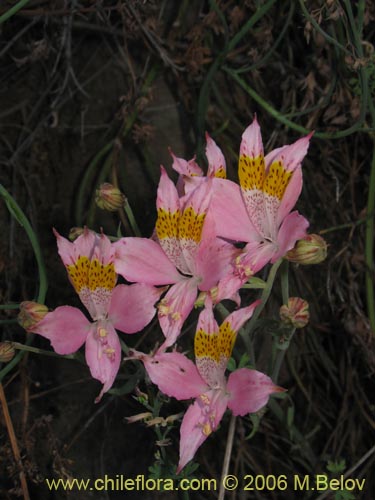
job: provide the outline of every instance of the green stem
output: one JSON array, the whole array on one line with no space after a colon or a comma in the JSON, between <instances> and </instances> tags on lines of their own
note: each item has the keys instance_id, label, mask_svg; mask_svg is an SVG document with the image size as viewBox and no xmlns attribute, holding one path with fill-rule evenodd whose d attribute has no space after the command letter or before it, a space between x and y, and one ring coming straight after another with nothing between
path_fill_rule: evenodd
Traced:
<instances>
[{"instance_id":1,"label":"green stem","mask_svg":"<svg viewBox=\"0 0 375 500\"><path fill-rule=\"evenodd\" d=\"M272 116L281 123L299 132L306 134L311 132L304 127L293 122L287 118L281 113L279 112L265 100L241 78L238 75L236 71L224 66L223 70L235 80L250 96ZM334 133L324 132L315 132L314 137L325 139L338 139L350 135L354 132L359 131L364 121L366 112L366 107L368 92L365 84L363 87L363 97L360 117L354 125L346 129ZM361 81L364 81L363 77Z\"/></svg>"},{"instance_id":2,"label":"green stem","mask_svg":"<svg viewBox=\"0 0 375 500\"><path fill-rule=\"evenodd\" d=\"M20 305L21 304L1 304L0 306L0 310L15 310L19 309Z\"/></svg>"},{"instance_id":3,"label":"green stem","mask_svg":"<svg viewBox=\"0 0 375 500\"><path fill-rule=\"evenodd\" d=\"M276 385L278 377L283 361L287 351L287 349L278 349L276 345L276 354L274 363L273 368L271 374L271 378ZM293 329L290 333L287 341L290 343L293 337L295 332L295 328L293 328Z\"/></svg>"},{"instance_id":4,"label":"green stem","mask_svg":"<svg viewBox=\"0 0 375 500\"><path fill-rule=\"evenodd\" d=\"M285 259L282 263L280 270L281 272L281 284L282 296L283 304L287 305L289 297L289 262Z\"/></svg>"},{"instance_id":5,"label":"green stem","mask_svg":"<svg viewBox=\"0 0 375 500\"><path fill-rule=\"evenodd\" d=\"M252 364L255 366L255 357L252 342L250 337L255 327L256 322L264 308L270 295L277 272L277 271L283 260L279 258L272 266L270 270L266 284L263 290L260 298L261 302L254 311L253 315L247 325L239 331L244 342L250 358Z\"/></svg>"},{"instance_id":6,"label":"green stem","mask_svg":"<svg viewBox=\"0 0 375 500\"><path fill-rule=\"evenodd\" d=\"M140 237L142 236L141 232L134 216L134 214L128 201L128 199L126 199L124 207L125 212L133 232L135 236Z\"/></svg>"},{"instance_id":7,"label":"green stem","mask_svg":"<svg viewBox=\"0 0 375 500\"><path fill-rule=\"evenodd\" d=\"M37 299L37 302L44 303L48 285L45 267L39 242L34 231L33 230L31 224L18 204L5 188L0 183L0 194L3 198L11 214L20 224L24 229L31 243L37 263L39 276L39 287ZM8 373L18 364L24 355L24 352L20 351L0 372L0 383L6 375ZM34 335L29 335L26 340L26 345L30 345Z\"/></svg>"},{"instance_id":8,"label":"green stem","mask_svg":"<svg viewBox=\"0 0 375 500\"><path fill-rule=\"evenodd\" d=\"M30 1L28 0L20 0L20 1L8 9L4 14L0 16L0 24L4 23L7 20L14 15Z\"/></svg>"},{"instance_id":9,"label":"green stem","mask_svg":"<svg viewBox=\"0 0 375 500\"><path fill-rule=\"evenodd\" d=\"M45 267L39 242L35 233L28 219L18 204L6 189L0 183L0 194L3 198L11 214L19 223L24 229L29 239L32 246L37 263L39 276L39 287L37 299L37 302L44 303L48 285Z\"/></svg>"},{"instance_id":10,"label":"green stem","mask_svg":"<svg viewBox=\"0 0 375 500\"><path fill-rule=\"evenodd\" d=\"M58 354L53 351L49 351L24 344L23 344L16 342L12 342L12 345L15 349L26 352L30 352L43 355L55 357L59 358L74 359L75 359L75 354L63 355Z\"/></svg>"}]
</instances>

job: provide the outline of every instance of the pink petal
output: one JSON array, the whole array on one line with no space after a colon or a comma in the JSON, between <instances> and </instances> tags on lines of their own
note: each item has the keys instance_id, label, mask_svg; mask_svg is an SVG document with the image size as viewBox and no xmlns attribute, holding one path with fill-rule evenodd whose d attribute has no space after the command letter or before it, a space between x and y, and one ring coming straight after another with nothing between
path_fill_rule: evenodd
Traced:
<instances>
[{"instance_id":1,"label":"pink petal","mask_svg":"<svg viewBox=\"0 0 375 500\"><path fill-rule=\"evenodd\" d=\"M239 251L231 244L216 237L216 229L213 214L210 210L206 216L202 233L202 238L197 250L193 266L193 274L199 278L199 290L206 291L217 285L219 281L231 271L233 261Z\"/></svg>"},{"instance_id":2,"label":"pink petal","mask_svg":"<svg viewBox=\"0 0 375 500\"><path fill-rule=\"evenodd\" d=\"M212 180L205 178L197 187L189 192L181 201L183 205L182 213L178 225L178 234L179 244L183 254L184 260L187 265L187 271L181 270L187 274L193 274L194 270L194 262L197 249L202 237L203 229L205 225L205 219L211 198L212 192Z\"/></svg>"},{"instance_id":3,"label":"pink petal","mask_svg":"<svg viewBox=\"0 0 375 500\"><path fill-rule=\"evenodd\" d=\"M294 142L293 144L276 149L272 151L265 157L266 169L275 161L281 161L283 166L286 171L293 171L301 165L301 163L307 152L309 145L310 138L312 137L313 133L311 133L306 136Z\"/></svg>"},{"instance_id":4,"label":"pink petal","mask_svg":"<svg viewBox=\"0 0 375 500\"><path fill-rule=\"evenodd\" d=\"M227 396L220 391L211 390L206 392L196 399L193 405L189 407L182 421L180 432L180 457L177 469L178 474L194 456L197 450L207 438L211 432L216 430L222 418L227 407Z\"/></svg>"},{"instance_id":5,"label":"pink petal","mask_svg":"<svg viewBox=\"0 0 375 500\"><path fill-rule=\"evenodd\" d=\"M165 352L163 353L158 353L153 356L145 356L140 358L143 362L146 370L152 382L157 385L161 392L171 397L181 400L193 398L207 390L207 384L202 380L194 363L181 353L175 352Z\"/></svg>"},{"instance_id":6,"label":"pink petal","mask_svg":"<svg viewBox=\"0 0 375 500\"><path fill-rule=\"evenodd\" d=\"M183 201L184 203L183 208L184 212L187 208L192 208L196 214L202 214L207 213L208 208L210 204L212 194L213 184L209 179L205 179L205 182L201 182L197 188L192 192L185 196Z\"/></svg>"},{"instance_id":7,"label":"pink petal","mask_svg":"<svg viewBox=\"0 0 375 500\"><path fill-rule=\"evenodd\" d=\"M256 158L263 155L263 146L260 128L255 115L252 124L247 127L242 136L242 139L240 147L240 156L247 156L251 158Z\"/></svg>"},{"instance_id":8,"label":"pink petal","mask_svg":"<svg viewBox=\"0 0 375 500\"><path fill-rule=\"evenodd\" d=\"M221 150L206 131L206 149L205 151L208 162L208 166L207 177L213 177L217 176L220 177L225 178L226 174L226 164L224 156Z\"/></svg>"},{"instance_id":9,"label":"pink petal","mask_svg":"<svg viewBox=\"0 0 375 500\"><path fill-rule=\"evenodd\" d=\"M179 199L176 188L173 182L169 178L167 173L163 166L161 166L161 175L157 192L157 207L158 209L162 208L168 212L174 212L179 210L180 206Z\"/></svg>"},{"instance_id":10,"label":"pink petal","mask_svg":"<svg viewBox=\"0 0 375 500\"><path fill-rule=\"evenodd\" d=\"M214 388L221 387L225 387L225 381L224 374L227 363L223 358L220 349L218 334L219 334L219 328L213 314L212 304L208 299L204 307L199 316L198 323L194 340L194 347L196 363L197 368L202 378L208 386ZM217 355L220 359L214 359ZM202 336L202 331L204 332Z\"/></svg>"},{"instance_id":11,"label":"pink petal","mask_svg":"<svg viewBox=\"0 0 375 500\"><path fill-rule=\"evenodd\" d=\"M276 245L272 242L264 241L260 243L249 243L244 249L244 258L240 261L245 267L249 267L252 271L254 275L263 268L267 263L271 261L277 249Z\"/></svg>"},{"instance_id":12,"label":"pink petal","mask_svg":"<svg viewBox=\"0 0 375 500\"><path fill-rule=\"evenodd\" d=\"M62 355L76 352L84 343L88 335L91 324L81 311L75 307L67 306L60 306L53 311L47 314L31 331L49 339L55 352Z\"/></svg>"},{"instance_id":13,"label":"pink petal","mask_svg":"<svg viewBox=\"0 0 375 500\"><path fill-rule=\"evenodd\" d=\"M281 199L279 207L277 213L276 224L278 228L287 215L288 215L295 205L298 199L302 189L303 180L302 179L302 169L298 166L293 173L291 178L287 186L282 199Z\"/></svg>"},{"instance_id":14,"label":"pink petal","mask_svg":"<svg viewBox=\"0 0 375 500\"><path fill-rule=\"evenodd\" d=\"M224 238L235 241L242 241L247 242L260 240L260 236L251 222L243 200L240 187L231 181L224 179L214 179L213 186L213 194L210 206L210 210L214 217L217 235Z\"/></svg>"},{"instance_id":15,"label":"pink petal","mask_svg":"<svg viewBox=\"0 0 375 500\"><path fill-rule=\"evenodd\" d=\"M304 238L306 236L306 232L309 225L308 221L296 211L294 211L287 216L284 220L282 224L278 233L277 242L278 246L278 250L271 259L271 263L273 263L281 257L283 257L289 250L293 248L297 240Z\"/></svg>"},{"instance_id":16,"label":"pink petal","mask_svg":"<svg viewBox=\"0 0 375 500\"><path fill-rule=\"evenodd\" d=\"M255 309L261 302L261 300L257 300L253 302L253 303L246 307L244 307L233 312L225 319L223 323L229 323L232 330L238 332L238 331L248 319L250 319Z\"/></svg>"},{"instance_id":17,"label":"pink petal","mask_svg":"<svg viewBox=\"0 0 375 500\"><path fill-rule=\"evenodd\" d=\"M159 299L164 290L157 289L150 285L136 283L132 285L119 285L114 288L108 313L111 321L115 328L125 333L134 333L141 330L151 321L155 314L156 310L154 305Z\"/></svg>"},{"instance_id":18,"label":"pink petal","mask_svg":"<svg viewBox=\"0 0 375 500\"><path fill-rule=\"evenodd\" d=\"M173 160L172 168L181 175L189 177L194 176L203 176L203 171L195 161L195 157L188 161L182 158L176 157L170 148L169 151Z\"/></svg>"},{"instance_id":19,"label":"pink petal","mask_svg":"<svg viewBox=\"0 0 375 500\"><path fill-rule=\"evenodd\" d=\"M229 375L227 386L227 390L229 393L228 407L232 410L233 414L243 416L248 413L252 413L256 412L266 405L269 399L270 393L283 391L284 390L276 386L268 376L258 371L245 368L240 368Z\"/></svg>"},{"instance_id":20,"label":"pink petal","mask_svg":"<svg viewBox=\"0 0 375 500\"><path fill-rule=\"evenodd\" d=\"M152 285L164 285L178 282L182 279L181 275L177 270L158 243L150 239L133 237L126 237L113 244L116 250L115 263L115 271L129 281L144 283Z\"/></svg>"},{"instance_id":21,"label":"pink petal","mask_svg":"<svg viewBox=\"0 0 375 500\"><path fill-rule=\"evenodd\" d=\"M57 239L58 252L62 260L65 265L71 265L75 263L80 256L85 256L91 259L97 237L95 233L85 228L83 234L78 237L73 243L63 237L54 229L54 233Z\"/></svg>"},{"instance_id":22,"label":"pink petal","mask_svg":"<svg viewBox=\"0 0 375 500\"><path fill-rule=\"evenodd\" d=\"M197 326L196 330L202 330L208 334L213 334L219 332L219 327L214 317L212 305L212 300L208 299L205 304L205 308L199 314Z\"/></svg>"},{"instance_id":23,"label":"pink petal","mask_svg":"<svg viewBox=\"0 0 375 500\"><path fill-rule=\"evenodd\" d=\"M215 298L215 302L217 303L226 298L236 301L236 294L243 284L247 282L250 277L262 269L271 259L275 253L276 247L273 243L267 242L250 242L243 249L238 251L233 261L230 269L223 278L219 281Z\"/></svg>"},{"instance_id":24,"label":"pink petal","mask_svg":"<svg viewBox=\"0 0 375 500\"><path fill-rule=\"evenodd\" d=\"M239 308L241 302L241 298L238 292L242 285L247 281L247 277L243 280L239 278L239 276L232 272L233 273L228 274L223 278L219 282L217 286L217 290L215 294L215 303L218 303L225 299L234 301Z\"/></svg>"},{"instance_id":25,"label":"pink petal","mask_svg":"<svg viewBox=\"0 0 375 500\"><path fill-rule=\"evenodd\" d=\"M181 331L182 325L190 313L194 306L195 301L197 297L197 283L195 279L191 278L187 278L172 286L160 303L158 316L160 325L166 339L161 348L165 349L174 344Z\"/></svg>"},{"instance_id":26,"label":"pink petal","mask_svg":"<svg viewBox=\"0 0 375 500\"><path fill-rule=\"evenodd\" d=\"M115 257L115 249L113 245L107 236L102 233L97 239L93 254L92 259L96 258L101 264L106 265L113 262Z\"/></svg>"},{"instance_id":27,"label":"pink petal","mask_svg":"<svg viewBox=\"0 0 375 500\"><path fill-rule=\"evenodd\" d=\"M95 324L93 324L86 341L86 361L90 369L92 377L100 381L103 385L102 390L94 402L99 402L103 394L109 390L113 384L119 369L121 360L121 346L117 334L112 325L109 321L99 321Z\"/></svg>"}]
</instances>

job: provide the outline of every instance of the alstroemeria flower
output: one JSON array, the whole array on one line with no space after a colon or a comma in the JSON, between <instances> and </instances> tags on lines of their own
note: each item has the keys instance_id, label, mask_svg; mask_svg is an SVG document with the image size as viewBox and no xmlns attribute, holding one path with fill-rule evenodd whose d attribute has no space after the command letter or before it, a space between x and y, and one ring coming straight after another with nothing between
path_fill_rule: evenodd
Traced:
<instances>
[{"instance_id":1,"label":"alstroemeria flower","mask_svg":"<svg viewBox=\"0 0 375 500\"><path fill-rule=\"evenodd\" d=\"M121 357L121 347L115 328L125 333L131 334L141 330L151 321L156 311L154 304L159 299L161 291L151 286L142 284L124 285L116 285L117 277L114 267L115 250L107 237L103 234L99 236L85 228L83 234L72 243L55 232L59 254L66 267L70 281L92 319L91 323L77 307L62 306L46 314L42 320L32 326L31 331L49 339L55 351L59 354L70 354L75 352L85 343L86 360L92 376L104 384L97 401L112 386L120 365Z\"/></svg>"},{"instance_id":2,"label":"alstroemeria flower","mask_svg":"<svg viewBox=\"0 0 375 500\"><path fill-rule=\"evenodd\" d=\"M194 403L187 410L182 421L180 433L180 454L177 472L179 473L194 456L197 450L210 434L216 430L227 408L235 415L243 415L256 412L267 404L271 393L283 391L283 389L276 386L268 376L258 371L246 368L235 369L226 380L225 371L231 354L238 330L251 315L259 301L238 310L229 315L219 327L214 318L212 307L205 308L200 314L195 337L195 351L196 365L181 353L175 352L156 353L153 357L136 352L132 355L142 361L151 380L165 394L180 400L196 398Z\"/></svg>"},{"instance_id":3,"label":"alstroemeria flower","mask_svg":"<svg viewBox=\"0 0 375 500\"><path fill-rule=\"evenodd\" d=\"M296 241L304 237L309 224L307 220L296 211L291 212L300 194L302 187L302 177L301 162L306 154L312 133L290 145L276 149L264 156L261 132L255 117L253 122L243 133L240 149L239 166L238 170L240 186L228 180L217 180L214 185L214 194L211 206L212 213L215 220L218 235L229 240L247 242L242 254L235 263L245 279L269 262L273 263L294 247Z\"/></svg>"},{"instance_id":4,"label":"alstroemeria flower","mask_svg":"<svg viewBox=\"0 0 375 500\"><path fill-rule=\"evenodd\" d=\"M177 190L181 196L187 193L196 187L206 178L226 178L226 164L224 156L221 150L206 131L206 148L205 152L208 163L207 177L204 176L204 173L200 166L195 162L195 157L188 161L182 158L176 157L170 149L170 153L173 159L172 168L179 173L179 178L177 184Z\"/></svg>"},{"instance_id":5,"label":"alstroemeria flower","mask_svg":"<svg viewBox=\"0 0 375 500\"><path fill-rule=\"evenodd\" d=\"M223 277L228 272L233 255L239 252L231 244L216 238L214 222L208 211L212 190L210 180L200 185L186 195L180 198L176 188L162 166L157 198L158 215L155 228L158 241L149 239L132 237L124 238L115 243L117 257L115 261L116 271L130 281L159 285L172 285L158 306L158 314L161 327L166 339L162 347L166 348L175 342L185 320L193 308L198 291L210 292L213 288L219 299L223 298L216 288Z\"/></svg>"}]
</instances>

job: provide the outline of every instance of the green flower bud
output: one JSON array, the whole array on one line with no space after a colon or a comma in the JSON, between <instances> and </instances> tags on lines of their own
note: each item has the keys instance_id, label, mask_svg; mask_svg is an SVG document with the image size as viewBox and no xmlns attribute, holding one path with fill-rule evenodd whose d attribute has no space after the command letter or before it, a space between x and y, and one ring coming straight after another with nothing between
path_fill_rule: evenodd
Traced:
<instances>
[{"instance_id":1,"label":"green flower bud","mask_svg":"<svg viewBox=\"0 0 375 500\"><path fill-rule=\"evenodd\" d=\"M96 192L96 196L95 200L98 207L104 210L111 211L116 211L124 206L126 199L124 195L120 190L109 183L103 183L100 187Z\"/></svg>"},{"instance_id":2,"label":"green flower bud","mask_svg":"<svg viewBox=\"0 0 375 500\"><path fill-rule=\"evenodd\" d=\"M288 252L285 257L289 261L303 265L316 264L320 263L326 259L327 253L327 244L325 240L320 236L316 234L312 234L305 237L305 238L298 241L293 249Z\"/></svg>"}]
</instances>

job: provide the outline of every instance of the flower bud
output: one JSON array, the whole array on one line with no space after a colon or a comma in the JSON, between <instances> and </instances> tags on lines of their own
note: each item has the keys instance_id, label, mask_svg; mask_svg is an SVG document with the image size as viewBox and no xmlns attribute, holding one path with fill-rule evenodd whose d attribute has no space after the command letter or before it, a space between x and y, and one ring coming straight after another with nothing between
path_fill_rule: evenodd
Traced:
<instances>
[{"instance_id":1,"label":"flower bud","mask_svg":"<svg viewBox=\"0 0 375 500\"><path fill-rule=\"evenodd\" d=\"M302 328L308 324L310 315L309 314L309 306L308 302L298 297L290 297L288 301L287 305L282 305L280 309L280 317L282 322L290 325L296 328Z\"/></svg>"},{"instance_id":2,"label":"flower bud","mask_svg":"<svg viewBox=\"0 0 375 500\"><path fill-rule=\"evenodd\" d=\"M7 363L12 360L15 354L15 349L12 342L8 341L3 341L5 342L0 342L0 362Z\"/></svg>"},{"instance_id":3,"label":"flower bud","mask_svg":"<svg viewBox=\"0 0 375 500\"><path fill-rule=\"evenodd\" d=\"M22 327L28 331L32 331L32 328L36 326L45 316L48 312L48 308L44 305L36 302L29 301L25 301L20 304L20 311L17 318L18 322Z\"/></svg>"},{"instance_id":4,"label":"flower bud","mask_svg":"<svg viewBox=\"0 0 375 500\"><path fill-rule=\"evenodd\" d=\"M104 210L111 211L116 211L124 206L126 199L124 195L120 190L109 183L103 183L97 191L96 189L96 196L95 200L98 207Z\"/></svg>"},{"instance_id":5,"label":"flower bud","mask_svg":"<svg viewBox=\"0 0 375 500\"><path fill-rule=\"evenodd\" d=\"M304 265L317 264L325 260L327 253L327 244L325 240L320 236L316 234L309 234L305 238L298 241L293 249L288 252L285 257L289 261Z\"/></svg>"},{"instance_id":6,"label":"flower bud","mask_svg":"<svg viewBox=\"0 0 375 500\"><path fill-rule=\"evenodd\" d=\"M70 230L68 237L70 241L75 241L78 237L84 233L84 228L80 227L72 227Z\"/></svg>"}]
</instances>

